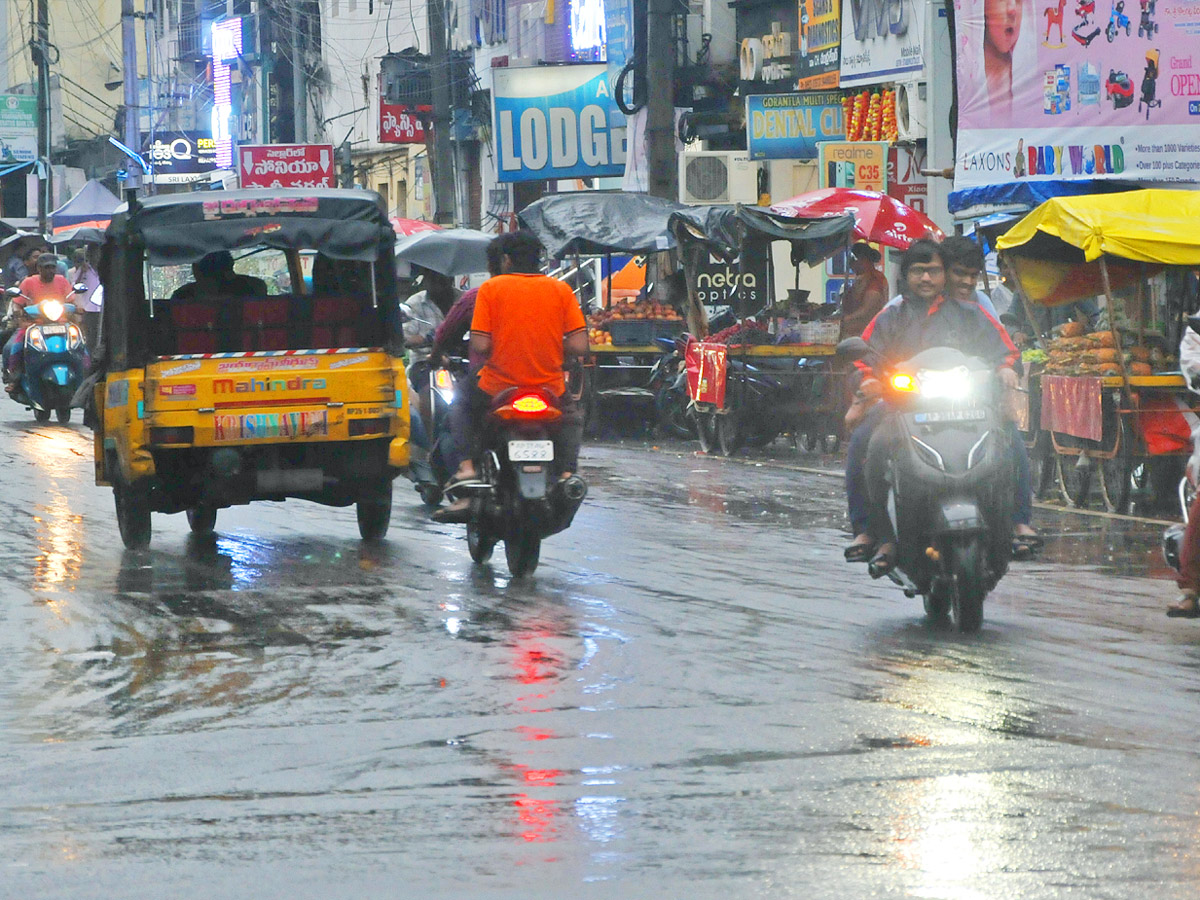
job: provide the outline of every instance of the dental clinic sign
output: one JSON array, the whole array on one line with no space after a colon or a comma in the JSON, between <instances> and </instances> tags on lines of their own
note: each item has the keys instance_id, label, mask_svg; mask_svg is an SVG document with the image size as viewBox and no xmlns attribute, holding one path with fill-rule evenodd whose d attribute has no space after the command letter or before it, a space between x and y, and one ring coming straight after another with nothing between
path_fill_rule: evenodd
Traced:
<instances>
[{"instance_id":1,"label":"dental clinic sign","mask_svg":"<svg viewBox=\"0 0 1200 900\"><path fill-rule=\"evenodd\" d=\"M613 103L605 64L493 69L493 108L497 155L498 180L506 182L623 175L627 148L625 119Z\"/></svg>"}]
</instances>

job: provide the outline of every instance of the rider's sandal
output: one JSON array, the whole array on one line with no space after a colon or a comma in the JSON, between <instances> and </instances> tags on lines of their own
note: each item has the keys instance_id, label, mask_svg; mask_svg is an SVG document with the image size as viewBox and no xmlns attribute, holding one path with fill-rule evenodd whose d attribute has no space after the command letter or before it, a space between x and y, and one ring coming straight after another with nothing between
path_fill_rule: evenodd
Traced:
<instances>
[{"instance_id":1,"label":"rider's sandal","mask_svg":"<svg viewBox=\"0 0 1200 900\"><path fill-rule=\"evenodd\" d=\"M871 559L868 566L868 573L875 580L889 575L896 566L896 546L892 544L883 544Z\"/></svg>"},{"instance_id":2,"label":"rider's sandal","mask_svg":"<svg viewBox=\"0 0 1200 900\"><path fill-rule=\"evenodd\" d=\"M844 557L847 562L851 563L868 562L871 560L875 550L875 545L873 541L867 541L868 542L852 543L844 548Z\"/></svg>"},{"instance_id":3,"label":"rider's sandal","mask_svg":"<svg viewBox=\"0 0 1200 900\"><path fill-rule=\"evenodd\" d=\"M1169 617L1186 618L1200 618L1200 601L1195 594L1185 593L1175 604L1168 607L1165 614Z\"/></svg>"}]
</instances>

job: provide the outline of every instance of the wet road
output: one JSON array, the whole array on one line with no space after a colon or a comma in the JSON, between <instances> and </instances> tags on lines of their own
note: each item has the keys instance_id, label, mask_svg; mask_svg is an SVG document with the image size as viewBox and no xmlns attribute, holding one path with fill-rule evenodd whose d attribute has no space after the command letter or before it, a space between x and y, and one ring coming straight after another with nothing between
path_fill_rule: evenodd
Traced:
<instances>
[{"instance_id":1,"label":"wet road","mask_svg":"<svg viewBox=\"0 0 1200 900\"><path fill-rule=\"evenodd\" d=\"M153 550L129 554L119 547L109 490L92 486L89 431L35 425L8 408L0 414L0 454L5 476L0 675L0 897L335 897L862 898L1194 897L1200 874L1200 773L1195 746L1200 629L1162 616L1172 592L1155 547L1160 526L1038 511L1050 539L1044 559L1017 566L988 602L984 632L966 640L924 626L919 603L843 564L840 481L799 471L610 445L585 451L592 493L570 532L547 541L535 579L511 583L499 552L492 567L471 567L459 528L430 524L401 481L390 540L374 549L360 544L352 511L275 503L221 512L216 542L191 540L183 517L156 517Z\"/></svg>"}]
</instances>

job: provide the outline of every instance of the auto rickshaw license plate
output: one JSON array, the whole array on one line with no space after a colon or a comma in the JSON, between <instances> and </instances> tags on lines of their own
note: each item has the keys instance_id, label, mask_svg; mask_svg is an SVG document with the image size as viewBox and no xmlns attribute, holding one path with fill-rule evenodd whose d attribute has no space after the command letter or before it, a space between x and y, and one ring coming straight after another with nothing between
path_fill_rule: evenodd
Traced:
<instances>
[{"instance_id":1,"label":"auto rickshaw license plate","mask_svg":"<svg viewBox=\"0 0 1200 900\"><path fill-rule=\"evenodd\" d=\"M508 453L510 461L519 462L552 461L554 457L553 448L553 442L549 440L529 441L514 441L508 441Z\"/></svg>"}]
</instances>

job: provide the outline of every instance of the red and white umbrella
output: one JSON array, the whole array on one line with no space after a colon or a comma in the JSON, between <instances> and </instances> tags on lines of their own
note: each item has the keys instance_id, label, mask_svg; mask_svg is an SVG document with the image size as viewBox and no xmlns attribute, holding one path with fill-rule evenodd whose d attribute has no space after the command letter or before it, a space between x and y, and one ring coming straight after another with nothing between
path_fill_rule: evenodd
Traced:
<instances>
[{"instance_id":1,"label":"red and white umbrella","mask_svg":"<svg viewBox=\"0 0 1200 900\"><path fill-rule=\"evenodd\" d=\"M904 250L918 239L927 238L940 241L944 236L940 228L922 213L887 195L876 191L845 188L827 188L805 193L771 206L770 211L785 216L808 217L832 217L851 212L855 215L855 235L856 239Z\"/></svg>"},{"instance_id":2,"label":"red and white umbrella","mask_svg":"<svg viewBox=\"0 0 1200 900\"><path fill-rule=\"evenodd\" d=\"M440 230L441 226L434 223L423 220L393 217L389 220L398 236L405 236L424 231Z\"/></svg>"}]
</instances>

